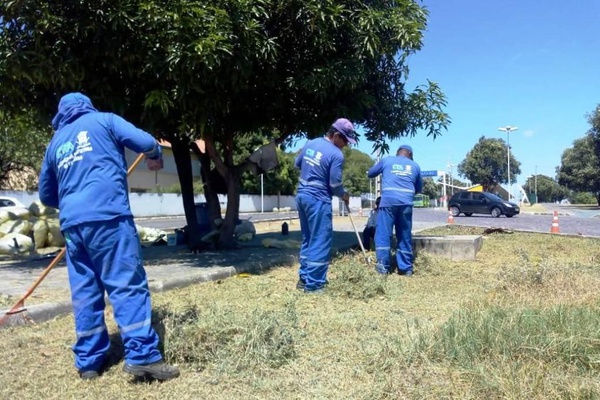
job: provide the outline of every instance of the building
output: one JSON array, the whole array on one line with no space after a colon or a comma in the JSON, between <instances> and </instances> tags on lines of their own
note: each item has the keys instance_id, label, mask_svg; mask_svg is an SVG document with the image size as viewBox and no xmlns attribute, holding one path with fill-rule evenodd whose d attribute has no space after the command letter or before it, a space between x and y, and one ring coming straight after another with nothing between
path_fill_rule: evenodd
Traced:
<instances>
[{"instance_id":1,"label":"building","mask_svg":"<svg viewBox=\"0 0 600 400\"><path fill-rule=\"evenodd\" d=\"M166 141L159 141L163 152L164 168L159 171L150 171L144 162L140 163L132 172L128 179L130 192L146 192L155 190L157 187L166 188L172 187L179 184L179 179L172 149L170 143ZM190 151L192 162L192 174L195 179L200 179L200 165L199 160L196 154ZM126 147L125 154L127 165L132 165L135 160L139 155ZM204 147L202 142L201 150Z\"/></svg>"}]
</instances>

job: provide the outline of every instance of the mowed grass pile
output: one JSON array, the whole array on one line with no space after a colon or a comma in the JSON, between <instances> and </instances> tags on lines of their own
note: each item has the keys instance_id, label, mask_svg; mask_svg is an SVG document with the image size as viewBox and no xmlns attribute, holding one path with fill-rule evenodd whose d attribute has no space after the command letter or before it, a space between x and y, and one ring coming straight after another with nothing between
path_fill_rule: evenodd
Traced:
<instances>
[{"instance_id":1,"label":"mowed grass pile","mask_svg":"<svg viewBox=\"0 0 600 400\"><path fill-rule=\"evenodd\" d=\"M476 261L451 261L422 253L417 257L414 277L391 276L384 280L367 268L361 255L349 255L336 259L330 269L328 291L322 295L306 295L295 290L296 268L277 268L261 275L241 276L153 296L155 328L160 332L168 361L179 364L183 376L170 382L134 382L121 371L120 344L113 322L110 326L114 342L110 369L97 381L83 382L76 376L69 347L74 339L72 318L62 318L43 324L0 331L0 351L4 358L0 374L0 398L189 399L203 398L218 399L410 399L600 398L600 301L597 293L600 282L600 241L551 235L517 233L487 235ZM425 232L429 235L480 234L480 229L453 226Z\"/></svg>"}]
</instances>

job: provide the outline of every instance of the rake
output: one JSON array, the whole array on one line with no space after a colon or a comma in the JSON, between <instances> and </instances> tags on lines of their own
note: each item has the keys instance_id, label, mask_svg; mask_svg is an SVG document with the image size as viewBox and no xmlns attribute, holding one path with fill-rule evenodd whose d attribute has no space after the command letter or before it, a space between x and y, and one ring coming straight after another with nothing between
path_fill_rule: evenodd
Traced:
<instances>
[{"instance_id":1,"label":"rake","mask_svg":"<svg viewBox=\"0 0 600 400\"><path fill-rule=\"evenodd\" d=\"M27 309L25 305L25 301L35 290L41 283L49 273L62 259L66 253L66 247L63 247L46 268L42 272L35 282L19 300L15 303L13 307L4 314L0 320L0 328L6 326L22 325L28 322L33 322L32 318L26 313ZM143 159L144 155L140 154L128 169L127 173L128 177L131 173Z\"/></svg>"}]
</instances>

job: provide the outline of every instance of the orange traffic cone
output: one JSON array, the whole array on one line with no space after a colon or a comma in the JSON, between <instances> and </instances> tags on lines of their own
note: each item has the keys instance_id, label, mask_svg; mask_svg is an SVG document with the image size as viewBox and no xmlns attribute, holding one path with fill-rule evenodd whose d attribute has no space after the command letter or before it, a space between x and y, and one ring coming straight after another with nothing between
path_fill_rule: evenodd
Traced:
<instances>
[{"instance_id":1,"label":"orange traffic cone","mask_svg":"<svg viewBox=\"0 0 600 400\"><path fill-rule=\"evenodd\" d=\"M550 232L553 233L559 233L559 226L558 219L558 215L557 211L554 211L553 219Z\"/></svg>"},{"instance_id":2,"label":"orange traffic cone","mask_svg":"<svg viewBox=\"0 0 600 400\"><path fill-rule=\"evenodd\" d=\"M454 218L452 214L452 211L449 211L448 217L447 224L454 224Z\"/></svg>"}]
</instances>

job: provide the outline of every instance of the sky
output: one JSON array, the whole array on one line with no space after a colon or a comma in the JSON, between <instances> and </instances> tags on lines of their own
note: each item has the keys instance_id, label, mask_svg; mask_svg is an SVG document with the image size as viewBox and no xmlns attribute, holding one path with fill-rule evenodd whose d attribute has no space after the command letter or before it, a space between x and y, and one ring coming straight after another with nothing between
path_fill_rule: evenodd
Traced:
<instances>
[{"instance_id":1,"label":"sky","mask_svg":"<svg viewBox=\"0 0 600 400\"><path fill-rule=\"evenodd\" d=\"M412 138L391 142L390 147L394 152L401 143L413 146L414 158L424 170L444 170L450 172L450 163L455 175L457 166L481 137L507 139L507 134L497 129L506 126L519 127L509 135L511 153L521 164L521 173L516 180L518 185L523 185L529 175L540 174L555 177L555 167L560 165L562 153L591 128L586 118L600 103L600 0L452 0L424 0L421 4L430 11L422 50L409 57L410 76L407 82L409 87L426 84L428 79L438 83L448 99L446 110L452 122L442 136L434 140L423 132ZM372 143L362 140L357 149L372 154ZM512 193L519 198L517 185L513 184Z\"/></svg>"}]
</instances>

